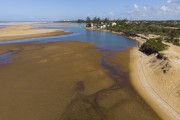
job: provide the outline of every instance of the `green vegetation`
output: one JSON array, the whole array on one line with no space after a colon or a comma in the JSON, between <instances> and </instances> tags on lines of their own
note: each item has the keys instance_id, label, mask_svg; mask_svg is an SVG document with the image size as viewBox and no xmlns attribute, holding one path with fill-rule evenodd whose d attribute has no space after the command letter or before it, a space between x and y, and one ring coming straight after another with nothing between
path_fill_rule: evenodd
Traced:
<instances>
[{"instance_id":1,"label":"green vegetation","mask_svg":"<svg viewBox=\"0 0 180 120\"><path fill-rule=\"evenodd\" d=\"M94 17L92 20L90 17L87 17L86 20L86 26L89 27L90 27L90 24L93 23L94 27L98 28L102 25L108 25L110 22L109 18L106 18L102 19L98 17Z\"/></svg>"},{"instance_id":2,"label":"green vegetation","mask_svg":"<svg viewBox=\"0 0 180 120\"><path fill-rule=\"evenodd\" d=\"M106 29L110 29L114 31L121 32L129 32L135 34L150 34L161 35L163 36L168 34L171 29L175 28L173 32L176 32L180 35L178 27L180 28L180 25L179 24L175 25L172 23L166 24L168 23L161 21L163 22L157 21L134 21L122 20L118 20L116 21L117 25L115 26L110 26Z\"/></svg>"},{"instance_id":3,"label":"green vegetation","mask_svg":"<svg viewBox=\"0 0 180 120\"><path fill-rule=\"evenodd\" d=\"M179 23L174 21L134 21L122 20L118 20L116 21L117 25L115 26L108 26L107 29L113 31L119 32L123 32L133 34L142 34L146 35L150 34L159 35L167 42L169 42L179 46L180 44L180 21Z\"/></svg>"},{"instance_id":4,"label":"green vegetation","mask_svg":"<svg viewBox=\"0 0 180 120\"><path fill-rule=\"evenodd\" d=\"M91 24L91 19L92 18L88 17L86 19L86 24Z\"/></svg>"},{"instance_id":5,"label":"green vegetation","mask_svg":"<svg viewBox=\"0 0 180 120\"><path fill-rule=\"evenodd\" d=\"M91 26L92 24L94 28L99 28L106 29L112 31L118 32L122 32L127 36L139 36L136 34L150 35L148 34L159 35L161 39L167 42L174 43L172 44L180 46L180 21L176 20L172 21L136 21L132 21L125 19L111 20L108 18L104 18L102 19L98 17L94 17L94 18L87 17L86 20L78 19L79 20L70 21L68 22L84 23L86 23L87 28L88 27L93 27ZM58 22L66 22L68 21L55 21ZM112 25L115 21L116 25Z\"/></svg>"},{"instance_id":6,"label":"green vegetation","mask_svg":"<svg viewBox=\"0 0 180 120\"><path fill-rule=\"evenodd\" d=\"M167 42L173 43L174 44L180 46L180 21L130 21L126 19L118 20L109 20L108 18L100 19L99 17L95 17L92 19L89 17L87 17L86 22L88 24L93 23L95 29L96 28L100 28L100 26L105 25L106 25L106 29L112 31L118 32L122 32L128 35L135 35L139 34L148 35L150 34L162 36L160 37ZM113 22L117 23L115 24L117 25L112 25Z\"/></svg>"},{"instance_id":7,"label":"green vegetation","mask_svg":"<svg viewBox=\"0 0 180 120\"><path fill-rule=\"evenodd\" d=\"M161 40L151 39L152 40L148 40L143 44L142 45L139 50L148 55L156 53L159 53L160 51L167 50L168 49L168 45L167 45L163 43L162 42Z\"/></svg>"},{"instance_id":8,"label":"green vegetation","mask_svg":"<svg viewBox=\"0 0 180 120\"><path fill-rule=\"evenodd\" d=\"M86 18L86 23L88 24L92 23L96 26L100 25L101 23L105 24L109 24L111 21L110 22L109 18L106 18L102 19L98 17L95 17L92 19L89 17Z\"/></svg>"},{"instance_id":9,"label":"green vegetation","mask_svg":"<svg viewBox=\"0 0 180 120\"><path fill-rule=\"evenodd\" d=\"M78 18L77 23L85 23L87 21L80 19L79 20Z\"/></svg>"},{"instance_id":10,"label":"green vegetation","mask_svg":"<svg viewBox=\"0 0 180 120\"><path fill-rule=\"evenodd\" d=\"M168 38L167 36L166 41L174 44L175 45L176 45L180 46L180 41L179 36L180 38L178 31L175 29L171 29L173 30L169 31ZM179 30L179 29L178 28L178 30Z\"/></svg>"}]
</instances>

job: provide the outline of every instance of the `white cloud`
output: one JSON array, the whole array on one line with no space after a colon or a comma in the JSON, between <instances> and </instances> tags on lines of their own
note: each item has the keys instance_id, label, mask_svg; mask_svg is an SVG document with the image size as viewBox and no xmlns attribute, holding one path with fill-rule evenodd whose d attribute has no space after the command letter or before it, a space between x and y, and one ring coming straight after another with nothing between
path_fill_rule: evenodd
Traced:
<instances>
[{"instance_id":1,"label":"white cloud","mask_svg":"<svg viewBox=\"0 0 180 120\"><path fill-rule=\"evenodd\" d=\"M161 6L161 8L160 9L165 12L169 9L168 8L167 6Z\"/></svg>"},{"instance_id":2,"label":"white cloud","mask_svg":"<svg viewBox=\"0 0 180 120\"><path fill-rule=\"evenodd\" d=\"M165 19L180 19L180 1L176 0L167 0L167 2L164 2L164 4L160 6L161 5L147 6L139 6L136 4L132 5L134 6L126 12L128 14L129 18L134 19L156 19L160 20Z\"/></svg>"},{"instance_id":3,"label":"white cloud","mask_svg":"<svg viewBox=\"0 0 180 120\"><path fill-rule=\"evenodd\" d=\"M30 19L34 19L36 17L32 16L27 17Z\"/></svg>"},{"instance_id":4,"label":"white cloud","mask_svg":"<svg viewBox=\"0 0 180 120\"><path fill-rule=\"evenodd\" d=\"M175 20L180 19L180 1L176 0L165 0L167 1L163 3L165 4L159 5L155 5L147 6L149 5L143 6L142 6L138 4L132 4L132 5L127 7L126 10L127 11L110 11L106 13L102 14L110 18L117 19L117 18L124 19L122 18L133 19L138 19L155 20L162 20L177 19Z\"/></svg>"},{"instance_id":5,"label":"white cloud","mask_svg":"<svg viewBox=\"0 0 180 120\"><path fill-rule=\"evenodd\" d=\"M172 3L172 0L168 0L167 3Z\"/></svg>"},{"instance_id":6,"label":"white cloud","mask_svg":"<svg viewBox=\"0 0 180 120\"><path fill-rule=\"evenodd\" d=\"M134 8L137 9L140 7L136 4L134 4Z\"/></svg>"},{"instance_id":7,"label":"white cloud","mask_svg":"<svg viewBox=\"0 0 180 120\"><path fill-rule=\"evenodd\" d=\"M147 8L145 5L143 8L146 12Z\"/></svg>"},{"instance_id":8,"label":"white cloud","mask_svg":"<svg viewBox=\"0 0 180 120\"><path fill-rule=\"evenodd\" d=\"M115 15L115 13L111 11L111 12L108 13L108 15L113 16Z\"/></svg>"}]
</instances>

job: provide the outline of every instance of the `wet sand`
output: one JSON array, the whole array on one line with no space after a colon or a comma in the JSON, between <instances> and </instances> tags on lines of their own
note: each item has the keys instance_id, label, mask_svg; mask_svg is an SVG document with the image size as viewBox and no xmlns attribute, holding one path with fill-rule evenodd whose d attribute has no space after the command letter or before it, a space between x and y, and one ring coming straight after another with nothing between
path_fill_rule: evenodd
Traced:
<instances>
[{"instance_id":1,"label":"wet sand","mask_svg":"<svg viewBox=\"0 0 180 120\"><path fill-rule=\"evenodd\" d=\"M69 32L65 32L64 30L54 29L45 29L39 28L32 26L32 22L30 25L30 23L28 24L21 24L13 26L10 26L6 28L1 28L0 31L0 41L16 40L30 38L45 37L52 36L56 36L70 34Z\"/></svg>"},{"instance_id":2,"label":"wet sand","mask_svg":"<svg viewBox=\"0 0 180 120\"><path fill-rule=\"evenodd\" d=\"M10 56L14 63L8 64L0 65L0 119L5 120L122 120L161 120L156 114L139 96L132 87L129 81L129 68L128 68L130 56L130 51L114 53L107 51L97 50L95 45L82 42L58 42L54 43L46 43L42 44L28 43L13 44L5 45L0 45L0 54L11 52Z\"/></svg>"}]
</instances>

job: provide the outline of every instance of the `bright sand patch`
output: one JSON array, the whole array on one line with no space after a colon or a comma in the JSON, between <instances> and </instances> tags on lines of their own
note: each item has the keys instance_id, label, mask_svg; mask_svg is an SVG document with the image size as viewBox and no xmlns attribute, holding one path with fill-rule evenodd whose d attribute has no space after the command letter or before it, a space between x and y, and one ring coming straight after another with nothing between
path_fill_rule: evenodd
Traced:
<instances>
[{"instance_id":1,"label":"bright sand patch","mask_svg":"<svg viewBox=\"0 0 180 120\"><path fill-rule=\"evenodd\" d=\"M146 34L138 34L139 36L147 39L153 39L161 37L158 35L150 34L144 35Z\"/></svg>"},{"instance_id":2,"label":"bright sand patch","mask_svg":"<svg viewBox=\"0 0 180 120\"><path fill-rule=\"evenodd\" d=\"M69 34L69 33L62 30L56 29L42 29L31 26L33 25L25 24L21 24L19 25L11 26L9 27L0 29L0 41L15 40L19 39L32 38L40 37L55 36Z\"/></svg>"},{"instance_id":3,"label":"bright sand patch","mask_svg":"<svg viewBox=\"0 0 180 120\"><path fill-rule=\"evenodd\" d=\"M147 56L140 52L139 52L137 48L134 48L131 53L131 61L130 63L132 82L137 90L152 107L161 117L162 119L167 120L180 120L180 88L180 48L176 46L169 44L167 45L170 45L170 49L166 51L164 51L165 55L167 56L169 60L159 60L154 56L156 55ZM164 72L165 69L165 74Z\"/></svg>"}]
</instances>

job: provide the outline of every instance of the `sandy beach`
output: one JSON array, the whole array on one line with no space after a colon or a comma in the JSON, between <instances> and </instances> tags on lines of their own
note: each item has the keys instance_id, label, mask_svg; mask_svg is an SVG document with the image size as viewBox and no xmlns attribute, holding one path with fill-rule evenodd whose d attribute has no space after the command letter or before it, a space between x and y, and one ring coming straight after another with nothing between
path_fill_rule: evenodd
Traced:
<instances>
[{"instance_id":1,"label":"sandy beach","mask_svg":"<svg viewBox=\"0 0 180 120\"><path fill-rule=\"evenodd\" d=\"M168 50L161 52L169 59L167 60L161 60L157 59L156 55L153 55L147 56L139 51L137 47L132 49L131 53L130 54L130 71L131 81L135 88L144 99L158 114L163 120L180 120L180 73L180 48L177 46L173 45L169 43L164 43L170 46ZM137 34L141 37L127 36L127 37L138 42L140 44L144 43L147 39L151 39L159 37L158 35L152 35L154 34L147 35ZM96 30L106 32L111 32L115 34L123 35L123 33L121 32L117 32L105 30L89 28L86 29L91 30Z\"/></svg>"},{"instance_id":2,"label":"sandy beach","mask_svg":"<svg viewBox=\"0 0 180 120\"><path fill-rule=\"evenodd\" d=\"M0 41L14 40L30 38L45 37L52 36L56 36L70 34L70 33L63 31L65 30L53 29L46 29L38 28L31 25L36 23L16 23L16 25L10 26L6 28L1 28L0 31Z\"/></svg>"},{"instance_id":3,"label":"sandy beach","mask_svg":"<svg viewBox=\"0 0 180 120\"><path fill-rule=\"evenodd\" d=\"M171 44L165 43L170 46L169 50L163 52L168 59L169 60L158 60L155 55L146 56L137 49L139 48L134 48L131 53L131 60L130 65L132 82L136 89L140 94L147 102L159 115L163 120L180 120L180 88L180 57L180 48Z\"/></svg>"}]
</instances>

